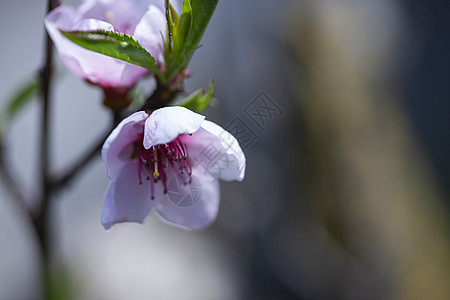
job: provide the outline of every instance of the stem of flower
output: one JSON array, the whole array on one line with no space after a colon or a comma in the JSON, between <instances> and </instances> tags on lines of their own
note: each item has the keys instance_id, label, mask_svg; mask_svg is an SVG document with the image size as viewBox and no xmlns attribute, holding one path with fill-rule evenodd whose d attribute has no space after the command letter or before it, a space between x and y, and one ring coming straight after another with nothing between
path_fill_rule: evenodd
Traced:
<instances>
[{"instance_id":1,"label":"stem of flower","mask_svg":"<svg viewBox=\"0 0 450 300\"><path fill-rule=\"evenodd\" d=\"M163 84L161 81L157 80L157 85L156 89L151 96L147 98L146 102L140 110L149 111L161 108L167 106L174 100L178 93L184 92L184 80L190 76L190 72L186 71L177 75L167 84Z\"/></svg>"}]
</instances>

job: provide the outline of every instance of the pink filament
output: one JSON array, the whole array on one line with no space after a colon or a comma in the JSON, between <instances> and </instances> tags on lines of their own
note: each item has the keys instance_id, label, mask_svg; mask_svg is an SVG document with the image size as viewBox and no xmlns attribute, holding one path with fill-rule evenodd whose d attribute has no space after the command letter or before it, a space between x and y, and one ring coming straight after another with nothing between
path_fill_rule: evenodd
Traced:
<instances>
[{"instance_id":1,"label":"pink filament","mask_svg":"<svg viewBox=\"0 0 450 300\"><path fill-rule=\"evenodd\" d=\"M167 144L162 144L154 146L146 150L141 143L136 144L137 159L139 160L138 165L138 173L139 183L142 184L142 175L144 175L148 182L150 179L151 199L154 200L155 184L161 181L164 187L164 193L167 193L167 172L170 167L174 171L184 184L191 183L192 167L188 158L187 147L178 138ZM154 175L157 175L155 179Z\"/></svg>"}]
</instances>

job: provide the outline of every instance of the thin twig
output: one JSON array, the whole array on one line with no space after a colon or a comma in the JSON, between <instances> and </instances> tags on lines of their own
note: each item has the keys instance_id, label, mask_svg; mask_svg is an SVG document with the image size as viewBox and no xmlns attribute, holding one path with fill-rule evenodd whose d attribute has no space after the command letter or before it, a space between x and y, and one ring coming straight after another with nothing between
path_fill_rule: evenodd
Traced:
<instances>
[{"instance_id":1,"label":"thin twig","mask_svg":"<svg viewBox=\"0 0 450 300\"><path fill-rule=\"evenodd\" d=\"M100 153L102 147L105 141L112 131L120 122L123 118L123 110L112 110L113 115L110 129L106 133L102 138L75 163L65 173L65 174L55 178L52 181L51 186L54 192L58 192L62 188L70 183L82 169L84 169L87 165L96 155Z\"/></svg>"},{"instance_id":2,"label":"thin twig","mask_svg":"<svg viewBox=\"0 0 450 300\"><path fill-rule=\"evenodd\" d=\"M51 185L54 192L58 191L62 188L70 183L76 176L80 171L86 167L89 162L99 154L103 144L106 139L110 133L108 130L108 133L96 144L89 150L75 163L73 165L65 174L53 180Z\"/></svg>"}]
</instances>

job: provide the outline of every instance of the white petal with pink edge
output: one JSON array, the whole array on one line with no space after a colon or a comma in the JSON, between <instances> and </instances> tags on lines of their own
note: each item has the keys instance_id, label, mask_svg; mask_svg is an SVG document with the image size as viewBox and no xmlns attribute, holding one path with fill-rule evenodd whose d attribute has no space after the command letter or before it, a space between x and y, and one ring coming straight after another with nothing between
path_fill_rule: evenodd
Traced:
<instances>
[{"instance_id":1,"label":"white petal with pink edge","mask_svg":"<svg viewBox=\"0 0 450 300\"><path fill-rule=\"evenodd\" d=\"M246 158L235 137L218 125L212 122L206 120L203 121L200 129L191 136L183 136L181 139L187 146L189 157L195 166L197 164L204 166L212 176L222 180L229 181L235 180L242 181L245 175L246 162Z\"/></svg>"},{"instance_id":2,"label":"white petal with pink edge","mask_svg":"<svg viewBox=\"0 0 450 300\"><path fill-rule=\"evenodd\" d=\"M169 181L169 192L157 203L156 208L163 220L171 224L186 230L201 229L208 227L213 223L217 216L220 199L220 193L219 182L208 173L198 169L194 169L190 184L184 184L175 174Z\"/></svg>"},{"instance_id":3,"label":"white petal with pink edge","mask_svg":"<svg viewBox=\"0 0 450 300\"><path fill-rule=\"evenodd\" d=\"M148 114L143 111L138 111L121 121L108 137L105 142L102 149L102 157L106 167L108 176L111 180L115 178L122 167L130 162L133 149L133 143L142 137L144 126L144 121L148 118Z\"/></svg>"},{"instance_id":4,"label":"white petal with pink edge","mask_svg":"<svg viewBox=\"0 0 450 300\"><path fill-rule=\"evenodd\" d=\"M183 107L175 106L171 106L158 109L151 113L150 117L145 121L144 139L143 144L146 149L148 149L153 146L169 143L182 134L191 134L197 131L200 127L205 117L189 110Z\"/></svg>"},{"instance_id":5,"label":"white petal with pink edge","mask_svg":"<svg viewBox=\"0 0 450 300\"><path fill-rule=\"evenodd\" d=\"M145 218L156 203L156 200L151 200L150 194L150 190L147 185L140 185L137 171L138 169L137 162L133 163L129 163L122 168L116 178L110 184L106 193L104 201L101 222L105 229L110 229L115 223L132 222L142 223Z\"/></svg>"}]
</instances>

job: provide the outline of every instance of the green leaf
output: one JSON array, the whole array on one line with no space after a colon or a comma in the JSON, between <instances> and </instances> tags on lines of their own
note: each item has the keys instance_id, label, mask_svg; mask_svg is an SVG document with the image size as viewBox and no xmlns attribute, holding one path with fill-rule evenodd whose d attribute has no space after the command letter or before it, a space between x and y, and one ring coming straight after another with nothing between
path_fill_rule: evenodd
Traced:
<instances>
[{"instance_id":1,"label":"green leaf","mask_svg":"<svg viewBox=\"0 0 450 300\"><path fill-rule=\"evenodd\" d=\"M208 90L206 94L198 103L197 111L200 112L201 112L207 108L214 97L215 92L215 88L213 80L212 79L209 83Z\"/></svg>"},{"instance_id":2,"label":"green leaf","mask_svg":"<svg viewBox=\"0 0 450 300\"><path fill-rule=\"evenodd\" d=\"M182 106L194 111L196 110L194 109L198 106L197 104L204 95L204 90L202 89L198 89L186 97L180 100L175 102L174 104L178 106Z\"/></svg>"},{"instance_id":3,"label":"green leaf","mask_svg":"<svg viewBox=\"0 0 450 300\"><path fill-rule=\"evenodd\" d=\"M189 33L192 26L192 20L193 22L192 13L192 8L189 0L185 0L187 1L183 1L182 12L181 18L179 24L175 29L176 30L175 34L176 38L173 41L173 49L174 55L178 55L182 52L184 45Z\"/></svg>"},{"instance_id":4,"label":"green leaf","mask_svg":"<svg viewBox=\"0 0 450 300\"><path fill-rule=\"evenodd\" d=\"M41 81L37 79L32 79L24 84L12 97L6 108L4 112L6 118L10 119L14 118L17 113L29 103L30 103L34 96L39 93L41 86Z\"/></svg>"},{"instance_id":5,"label":"green leaf","mask_svg":"<svg viewBox=\"0 0 450 300\"><path fill-rule=\"evenodd\" d=\"M195 51L199 47L199 43L212 15L219 0L185 0L183 3L182 13L179 24L178 26L174 26L174 31L172 36L173 44L173 51L165 53L166 71L166 79L169 80L185 69L190 61L192 56Z\"/></svg>"},{"instance_id":6,"label":"green leaf","mask_svg":"<svg viewBox=\"0 0 450 300\"><path fill-rule=\"evenodd\" d=\"M61 31L63 35L73 42L84 48L118 59L146 68L152 72L158 77L162 77L164 75L158 69L156 61L146 49L141 46L138 42L128 35L110 31L99 30L95 31L72 31L74 32Z\"/></svg>"},{"instance_id":7,"label":"green leaf","mask_svg":"<svg viewBox=\"0 0 450 300\"><path fill-rule=\"evenodd\" d=\"M21 88L17 90L15 94L14 93L4 109L0 112L0 140L3 136L4 132L7 122L12 120L27 104L31 103L31 100L40 92L41 86L41 82L38 78L33 78L25 83Z\"/></svg>"},{"instance_id":8,"label":"green leaf","mask_svg":"<svg viewBox=\"0 0 450 300\"><path fill-rule=\"evenodd\" d=\"M179 17L176 11L170 2L169 3L169 7L171 15L171 16L174 26L178 26L179 22Z\"/></svg>"},{"instance_id":9,"label":"green leaf","mask_svg":"<svg viewBox=\"0 0 450 300\"><path fill-rule=\"evenodd\" d=\"M214 94L215 90L213 81L211 80L209 84L208 90L206 94L205 94L204 90L200 89L199 89L195 91L190 95L183 99L179 101L176 105L185 107L191 110L199 113L205 110L209 105L212 99L214 99Z\"/></svg>"},{"instance_id":10,"label":"green leaf","mask_svg":"<svg viewBox=\"0 0 450 300\"><path fill-rule=\"evenodd\" d=\"M167 36L166 41L165 39L164 46L165 52L171 52L172 50L172 37L174 30L175 23L174 19L173 8L167 0L166 3L165 14L167 26L166 25ZM177 15L176 13L175 11L175 15Z\"/></svg>"},{"instance_id":11,"label":"green leaf","mask_svg":"<svg viewBox=\"0 0 450 300\"><path fill-rule=\"evenodd\" d=\"M191 0L192 12L193 20L191 29L190 29L188 38L187 38L185 47L189 51L193 53L198 47L198 45L205 30L213 13L218 2L218 0Z\"/></svg>"}]
</instances>

